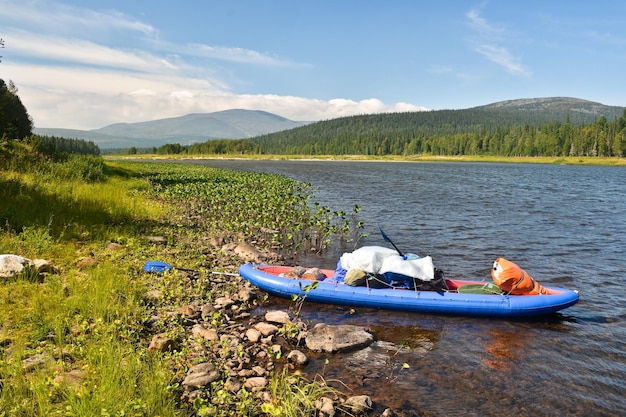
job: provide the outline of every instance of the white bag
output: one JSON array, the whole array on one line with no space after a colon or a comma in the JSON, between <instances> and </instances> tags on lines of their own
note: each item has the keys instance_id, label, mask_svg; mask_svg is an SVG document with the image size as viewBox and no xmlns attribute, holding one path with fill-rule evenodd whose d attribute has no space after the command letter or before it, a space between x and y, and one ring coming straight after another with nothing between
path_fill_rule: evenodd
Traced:
<instances>
[{"instance_id":1,"label":"white bag","mask_svg":"<svg viewBox=\"0 0 626 417\"><path fill-rule=\"evenodd\" d=\"M379 273L384 274L388 272L403 275L414 278L417 278L423 281L430 281L434 279L434 265L431 257L427 256L422 258L405 260L402 256L396 254L391 256L385 257L381 266Z\"/></svg>"},{"instance_id":2,"label":"white bag","mask_svg":"<svg viewBox=\"0 0 626 417\"><path fill-rule=\"evenodd\" d=\"M392 256L397 255L396 251L388 248L377 246L364 246L351 253L345 253L341 256L340 261L342 267L347 270L354 269L359 269L367 273L378 274L383 263L386 258Z\"/></svg>"}]
</instances>

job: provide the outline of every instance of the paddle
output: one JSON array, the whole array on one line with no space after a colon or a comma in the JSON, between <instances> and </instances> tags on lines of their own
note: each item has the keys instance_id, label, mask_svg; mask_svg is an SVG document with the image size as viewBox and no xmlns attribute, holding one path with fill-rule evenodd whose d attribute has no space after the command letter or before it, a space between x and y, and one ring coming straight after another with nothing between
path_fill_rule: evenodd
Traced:
<instances>
[{"instance_id":1,"label":"paddle","mask_svg":"<svg viewBox=\"0 0 626 417\"><path fill-rule=\"evenodd\" d=\"M171 271L172 269L176 269L181 271L194 272L198 272L195 270L175 267L167 263L160 261L151 260L146 262L143 268L145 272L156 273L162 273Z\"/></svg>"},{"instance_id":2,"label":"paddle","mask_svg":"<svg viewBox=\"0 0 626 417\"><path fill-rule=\"evenodd\" d=\"M396 251L397 251L400 256L404 256L403 254L391 240L379 225L378 227L380 232L384 240L391 244Z\"/></svg>"}]
</instances>

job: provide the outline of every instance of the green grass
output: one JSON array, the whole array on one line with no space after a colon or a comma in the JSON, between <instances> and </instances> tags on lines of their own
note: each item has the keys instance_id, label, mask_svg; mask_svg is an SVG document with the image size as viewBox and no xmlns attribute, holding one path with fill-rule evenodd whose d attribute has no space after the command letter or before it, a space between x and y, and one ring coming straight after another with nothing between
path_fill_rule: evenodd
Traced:
<instances>
[{"instance_id":1,"label":"green grass","mask_svg":"<svg viewBox=\"0 0 626 417\"><path fill-rule=\"evenodd\" d=\"M168 164L107 162L100 176L85 182L84 176L52 175L66 170L53 167L0 170L0 201L11 202L0 206L0 252L51 260L60 272L40 278L26 273L0 282L0 416L129 416L260 415L260 401L244 390L236 397L226 391L220 380L192 404L181 401L181 383L191 348L183 343L180 350L166 354L150 354L147 349L150 336L144 325L156 307L172 310L198 296L207 301L239 290L234 280L220 289L208 281L205 272L238 262L221 258L220 253L207 251L207 241L219 234L221 239L254 239L257 245L273 250L284 249L289 252L322 248L345 220L343 213L333 213L327 208L309 204L309 186L282 177ZM175 265L197 268L203 274L194 282L175 272L157 281L141 269L147 259L163 259ZM288 375L278 374L273 383L284 387L276 391L285 407L294 407L302 401L300 387L287 385ZM185 332L177 318L155 322L155 329L178 337ZM147 290L157 288L164 294L157 306L146 298ZM41 355L41 364L33 370L25 370L22 361ZM160 235L168 238L168 245L153 244L145 236ZM324 386L311 384L309 396L324 392ZM89 172L91 160L71 162ZM210 321L219 327L226 318L215 314ZM68 375L81 375L74 384ZM300 224L294 230L288 226L295 222Z\"/></svg>"}]
</instances>

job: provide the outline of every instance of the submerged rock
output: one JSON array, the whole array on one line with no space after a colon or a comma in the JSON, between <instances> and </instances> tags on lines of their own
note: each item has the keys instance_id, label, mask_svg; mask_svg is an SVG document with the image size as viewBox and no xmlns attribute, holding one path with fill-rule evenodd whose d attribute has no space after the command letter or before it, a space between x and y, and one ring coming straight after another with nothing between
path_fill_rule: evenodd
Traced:
<instances>
[{"instance_id":1,"label":"submerged rock","mask_svg":"<svg viewBox=\"0 0 626 417\"><path fill-rule=\"evenodd\" d=\"M366 395L361 395L357 396L349 397L344 404L350 408L351 414L356 415L362 415L372 409L372 401L370 397Z\"/></svg>"},{"instance_id":2,"label":"submerged rock","mask_svg":"<svg viewBox=\"0 0 626 417\"><path fill-rule=\"evenodd\" d=\"M278 310L279 311L268 311L265 315L265 320L268 322L272 323L285 324L291 322L291 318L287 312Z\"/></svg>"},{"instance_id":3,"label":"submerged rock","mask_svg":"<svg viewBox=\"0 0 626 417\"><path fill-rule=\"evenodd\" d=\"M319 412L319 417L335 417L335 410L334 403L332 399L327 397L322 397L316 400L316 408Z\"/></svg>"},{"instance_id":4,"label":"submerged rock","mask_svg":"<svg viewBox=\"0 0 626 417\"><path fill-rule=\"evenodd\" d=\"M316 351L320 351L332 353L335 352L345 352L366 347L374 342L374 337L367 328L351 325L329 325L322 323L318 323L308 333L305 340L307 348Z\"/></svg>"},{"instance_id":5,"label":"submerged rock","mask_svg":"<svg viewBox=\"0 0 626 417\"><path fill-rule=\"evenodd\" d=\"M306 355L302 352L298 350L292 350L287 356L287 362L295 366L299 366L304 365L308 363L308 359Z\"/></svg>"}]
</instances>

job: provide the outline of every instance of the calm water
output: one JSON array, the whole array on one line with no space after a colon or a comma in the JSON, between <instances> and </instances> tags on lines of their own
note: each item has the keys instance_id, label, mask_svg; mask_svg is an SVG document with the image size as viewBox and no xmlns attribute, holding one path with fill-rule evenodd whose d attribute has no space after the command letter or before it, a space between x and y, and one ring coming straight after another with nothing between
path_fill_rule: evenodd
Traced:
<instances>
[{"instance_id":1,"label":"calm water","mask_svg":"<svg viewBox=\"0 0 626 417\"><path fill-rule=\"evenodd\" d=\"M329 379L337 378L347 382L355 394L373 394L374 400L409 415L450 416L626 416L626 192L626 168L512 164L418 163L307 161L203 161L207 165L242 170L278 173L315 185L317 202L350 213L356 203L363 208L358 217L366 223L369 236L362 244L388 246L376 231L378 223L402 251L432 256L436 266L444 270L449 278L490 279L490 267L500 255L520 265L543 284L578 289L582 298L577 305L553 317L529 321L513 321L390 312L361 309L354 314L336 307L305 304L302 316L315 322L344 323L369 326L378 340L411 346L410 350L385 345L375 347L366 358L352 354L330 357L327 366L322 362L327 356L314 357L312 367ZM334 268L343 248L312 261L323 267ZM289 301L272 298L272 308L289 306ZM411 366L402 370L401 363Z\"/></svg>"}]
</instances>

